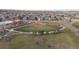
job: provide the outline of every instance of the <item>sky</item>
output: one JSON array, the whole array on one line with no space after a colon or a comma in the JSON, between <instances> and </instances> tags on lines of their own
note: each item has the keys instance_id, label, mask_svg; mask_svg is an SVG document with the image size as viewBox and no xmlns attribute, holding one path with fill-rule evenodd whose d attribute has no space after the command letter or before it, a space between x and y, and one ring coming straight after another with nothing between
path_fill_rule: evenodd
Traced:
<instances>
[{"instance_id":1,"label":"sky","mask_svg":"<svg viewBox=\"0 0 79 59\"><path fill-rule=\"evenodd\" d=\"M0 9L13 9L26 10L66 10L75 9L79 9L79 1L77 0L0 0Z\"/></svg>"}]
</instances>

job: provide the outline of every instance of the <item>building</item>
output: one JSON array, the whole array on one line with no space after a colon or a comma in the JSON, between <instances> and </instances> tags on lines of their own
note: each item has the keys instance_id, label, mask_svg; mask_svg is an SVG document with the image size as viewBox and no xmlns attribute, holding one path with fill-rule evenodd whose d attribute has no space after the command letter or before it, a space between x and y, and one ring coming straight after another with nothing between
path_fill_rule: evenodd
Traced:
<instances>
[{"instance_id":1,"label":"building","mask_svg":"<svg viewBox=\"0 0 79 59\"><path fill-rule=\"evenodd\" d=\"M10 28L12 23L14 22L12 21L4 21L0 22L0 28L5 28L3 29Z\"/></svg>"}]
</instances>

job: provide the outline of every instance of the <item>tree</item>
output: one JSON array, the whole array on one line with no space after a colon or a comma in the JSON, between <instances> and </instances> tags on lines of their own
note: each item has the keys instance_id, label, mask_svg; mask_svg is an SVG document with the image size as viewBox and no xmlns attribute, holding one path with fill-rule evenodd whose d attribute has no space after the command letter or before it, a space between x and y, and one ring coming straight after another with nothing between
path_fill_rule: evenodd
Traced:
<instances>
[{"instance_id":1,"label":"tree","mask_svg":"<svg viewBox=\"0 0 79 59\"><path fill-rule=\"evenodd\" d=\"M35 16L35 20L38 20L37 16L36 18Z\"/></svg>"},{"instance_id":2,"label":"tree","mask_svg":"<svg viewBox=\"0 0 79 59\"><path fill-rule=\"evenodd\" d=\"M45 34L43 32L45 31L42 30L40 31L39 31L41 35Z\"/></svg>"},{"instance_id":3,"label":"tree","mask_svg":"<svg viewBox=\"0 0 79 59\"><path fill-rule=\"evenodd\" d=\"M2 18L0 18L0 23L2 20Z\"/></svg>"}]
</instances>

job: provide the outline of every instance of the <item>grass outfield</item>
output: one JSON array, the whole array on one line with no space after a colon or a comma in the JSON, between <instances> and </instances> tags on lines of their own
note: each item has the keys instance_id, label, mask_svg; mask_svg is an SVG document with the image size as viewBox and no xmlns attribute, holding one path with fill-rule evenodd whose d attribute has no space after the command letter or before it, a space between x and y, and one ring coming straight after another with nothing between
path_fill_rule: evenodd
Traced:
<instances>
[{"instance_id":1,"label":"grass outfield","mask_svg":"<svg viewBox=\"0 0 79 59\"><path fill-rule=\"evenodd\" d=\"M46 23L38 22L36 23L32 23L23 27L15 29L15 30L24 32L28 32L32 31L32 32L45 31L54 31L59 29L60 28L60 24L56 22L50 22Z\"/></svg>"},{"instance_id":2,"label":"grass outfield","mask_svg":"<svg viewBox=\"0 0 79 59\"><path fill-rule=\"evenodd\" d=\"M64 32L64 33L57 34L53 35L55 34L47 35L42 35L38 36L34 35L20 35L14 36L14 37L11 41L9 45L9 48L79 48L79 38L74 35L75 34L70 31L71 30L66 29Z\"/></svg>"},{"instance_id":3,"label":"grass outfield","mask_svg":"<svg viewBox=\"0 0 79 59\"><path fill-rule=\"evenodd\" d=\"M79 22L74 22L72 25L77 28L79 28Z\"/></svg>"}]
</instances>

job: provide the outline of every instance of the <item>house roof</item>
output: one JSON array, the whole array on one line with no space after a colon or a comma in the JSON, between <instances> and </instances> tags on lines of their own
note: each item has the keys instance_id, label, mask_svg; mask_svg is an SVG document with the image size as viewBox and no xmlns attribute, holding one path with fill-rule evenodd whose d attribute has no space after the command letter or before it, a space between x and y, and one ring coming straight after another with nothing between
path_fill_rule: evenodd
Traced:
<instances>
[{"instance_id":1,"label":"house roof","mask_svg":"<svg viewBox=\"0 0 79 59\"><path fill-rule=\"evenodd\" d=\"M4 25L9 24L14 22L12 21L2 21L4 22L0 22L0 25Z\"/></svg>"}]
</instances>

